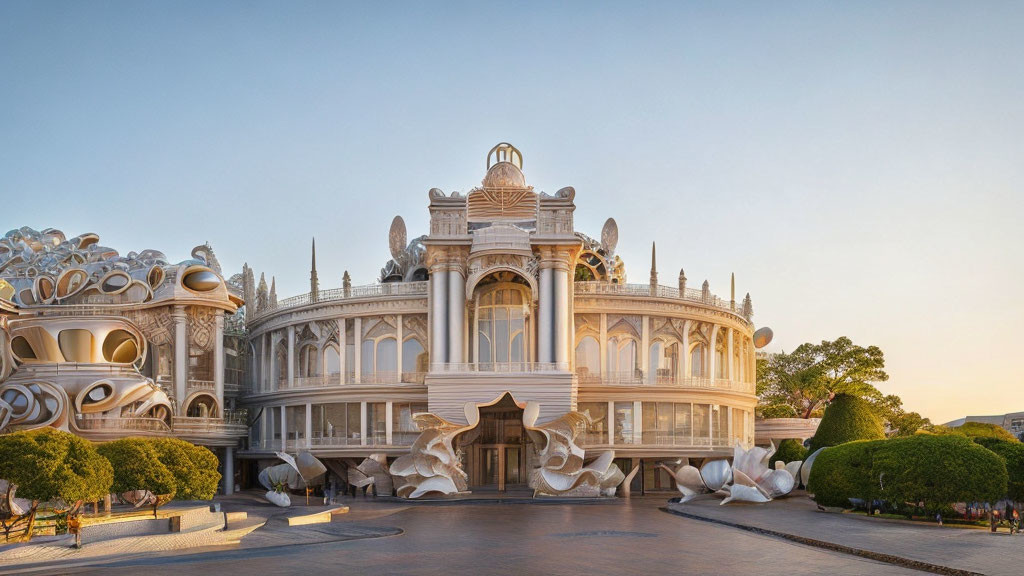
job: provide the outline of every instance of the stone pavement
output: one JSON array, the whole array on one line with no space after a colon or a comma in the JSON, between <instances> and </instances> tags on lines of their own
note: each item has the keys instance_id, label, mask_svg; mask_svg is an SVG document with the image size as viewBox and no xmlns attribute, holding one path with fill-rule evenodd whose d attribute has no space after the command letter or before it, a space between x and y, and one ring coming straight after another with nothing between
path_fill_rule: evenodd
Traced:
<instances>
[{"instance_id":1,"label":"stone pavement","mask_svg":"<svg viewBox=\"0 0 1024 576\"><path fill-rule=\"evenodd\" d=\"M666 504L666 497L648 497L604 505L539 505L470 504L451 506L420 506L358 498L344 502L353 510L322 530L400 531L393 537L314 542L302 540L315 536L311 531L298 538L275 540L273 523L243 539L239 547L199 553L160 553L145 557L100 562L85 566L63 566L61 572L112 575L178 575L195 573L300 575L349 573L442 575L469 574L621 576L625 574L745 574L794 576L827 573L837 575L914 574L918 572L847 555L838 554L717 525L666 514L658 509Z\"/></svg>"},{"instance_id":2,"label":"stone pavement","mask_svg":"<svg viewBox=\"0 0 1024 576\"><path fill-rule=\"evenodd\" d=\"M1016 535L1011 537L1005 527L995 535L986 529L970 528L869 517L861 515L822 512L803 492L790 497L763 504L732 503L721 507L721 498L710 495L671 508L690 515L728 524L733 524L815 540L969 572L994 575L1005 574L1024 574L1024 536Z\"/></svg>"}]
</instances>

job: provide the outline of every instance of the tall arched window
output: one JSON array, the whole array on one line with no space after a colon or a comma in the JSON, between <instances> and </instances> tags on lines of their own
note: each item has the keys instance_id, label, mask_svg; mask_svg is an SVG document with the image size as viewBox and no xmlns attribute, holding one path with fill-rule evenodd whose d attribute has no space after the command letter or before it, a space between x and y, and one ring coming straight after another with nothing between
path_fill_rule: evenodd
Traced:
<instances>
[{"instance_id":1,"label":"tall arched window","mask_svg":"<svg viewBox=\"0 0 1024 576\"><path fill-rule=\"evenodd\" d=\"M334 345L329 345L325 348L324 355L324 375L335 375L339 373L341 367L339 349Z\"/></svg>"},{"instance_id":2,"label":"tall arched window","mask_svg":"<svg viewBox=\"0 0 1024 576\"><path fill-rule=\"evenodd\" d=\"M492 369L494 363L518 363L526 361L525 337L526 299L523 290L511 284L499 284L493 289L478 296L476 308L477 361L480 370Z\"/></svg>"},{"instance_id":3,"label":"tall arched window","mask_svg":"<svg viewBox=\"0 0 1024 576\"><path fill-rule=\"evenodd\" d=\"M402 367L403 373L423 372L427 372L427 361L422 344L415 338L409 338L403 341L402 358Z\"/></svg>"},{"instance_id":4,"label":"tall arched window","mask_svg":"<svg viewBox=\"0 0 1024 576\"><path fill-rule=\"evenodd\" d=\"M387 378L396 376L397 366L397 340L391 336L376 339L366 339L362 341L361 356L361 371L364 379L370 380L374 379L382 381Z\"/></svg>"},{"instance_id":5,"label":"tall arched window","mask_svg":"<svg viewBox=\"0 0 1024 576\"><path fill-rule=\"evenodd\" d=\"M610 373L617 373L621 376L631 376L635 375L639 363L637 358L638 354L638 348L634 339L626 337L613 337L608 341L607 360L608 369Z\"/></svg>"},{"instance_id":6,"label":"tall arched window","mask_svg":"<svg viewBox=\"0 0 1024 576\"><path fill-rule=\"evenodd\" d=\"M584 336L580 341L576 348L576 372L583 378L592 378L600 375L600 347L598 342L593 336Z\"/></svg>"},{"instance_id":7,"label":"tall arched window","mask_svg":"<svg viewBox=\"0 0 1024 576\"><path fill-rule=\"evenodd\" d=\"M701 342L692 347L690 355L690 377L705 377L705 346Z\"/></svg>"},{"instance_id":8,"label":"tall arched window","mask_svg":"<svg viewBox=\"0 0 1024 576\"><path fill-rule=\"evenodd\" d=\"M299 377L309 377L318 375L317 359L318 353L317 347L313 344L308 344L301 347L298 360L299 362L297 373Z\"/></svg>"},{"instance_id":9,"label":"tall arched window","mask_svg":"<svg viewBox=\"0 0 1024 576\"><path fill-rule=\"evenodd\" d=\"M716 365L714 378L724 378L727 372L726 359L726 351L723 349L716 350L715 363Z\"/></svg>"}]
</instances>

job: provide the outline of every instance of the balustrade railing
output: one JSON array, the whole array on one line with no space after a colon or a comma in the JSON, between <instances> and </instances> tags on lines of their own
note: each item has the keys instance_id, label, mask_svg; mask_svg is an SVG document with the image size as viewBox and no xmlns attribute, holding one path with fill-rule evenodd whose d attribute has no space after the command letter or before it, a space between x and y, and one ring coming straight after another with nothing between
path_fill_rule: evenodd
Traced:
<instances>
[{"instance_id":1,"label":"balustrade railing","mask_svg":"<svg viewBox=\"0 0 1024 576\"><path fill-rule=\"evenodd\" d=\"M206 390L213 391L215 388L215 382L211 380L203 380L189 379L187 382L187 387L189 391L198 390Z\"/></svg>"},{"instance_id":2,"label":"balustrade railing","mask_svg":"<svg viewBox=\"0 0 1024 576\"><path fill-rule=\"evenodd\" d=\"M238 422L229 418L191 417L184 416L172 418L172 426L175 433L210 433L223 434L235 436L245 436L249 430L245 421Z\"/></svg>"},{"instance_id":3,"label":"balustrade railing","mask_svg":"<svg viewBox=\"0 0 1024 576\"><path fill-rule=\"evenodd\" d=\"M389 296L415 296L427 294L428 282L424 281L400 282L377 284L344 288L338 288L319 290L315 295L311 292L283 299L275 305L256 312L251 316L255 319L281 310L303 306L318 302L328 302L349 299L369 298Z\"/></svg>"},{"instance_id":4,"label":"balustrade railing","mask_svg":"<svg viewBox=\"0 0 1024 576\"><path fill-rule=\"evenodd\" d=\"M431 365L431 371L443 373L474 373L478 372L499 373L525 373L548 372L563 372L568 371L569 367L567 363L546 362L482 362L480 363L436 363Z\"/></svg>"},{"instance_id":5,"label":"balustrade railing","mask_svg":"<svg viewBox=\"0 0 1024 576\"><path fill-rule=\"evenodd\" d=\"M425 372L410 372L383 371L366 374L362 374L357 378L354 373L341 374L337 373L324 375L301 377L294 377L293 382L290 386L286 378L278 380L278 388L271 390L250 390L248 394L264 394L287 390L293 390L316 389L355 385L402 385L413 384L422 385L425 380Z\"/></svg>"},{"instance_id":6,"label":"balustrade railing","mask_svg":"<svg viewBox=\"0 0 1024 576\"><path fill-rule=\"evenodd\" d=\"M165 421L157 418L141 417L125 417L97 416L78 414L75 418L75 425L79 430L94 431L136 431L169 432L172 430Z\"/></svg>"},{"instance_id":7,"label":"balustrade railing","mask_svg":"<svg viewBox=\"0 0 1024 576\"><path fill-rule=\"evenodd\" d=\"M735 380L716 378L688 377L680 378L664 375L650 376L638 371L621 373L613 372L602 375L580 370L577 371L578 382L582 385L668 387L695 389L703 389L728 390L741 392L754 393L755 386L754 382L744 382Z\"/></svg>"},{"instance_id":8,"label":"balustrade railing","mask_svg":"<svg viewBox=\"0 0 1024 576\"><path fill-rule=\"evenodd\" d=\"M598 294L654 297L684 300L704 304L740 315L745 316L741 302L734 302L723 299L710 293L706 294L701 290L687 288L683 294L677 287L658 285L653 287L648 284L621 284L593 281L576 281L574 285L574 294L579 295Z\"/></svg>"}]
</instances>

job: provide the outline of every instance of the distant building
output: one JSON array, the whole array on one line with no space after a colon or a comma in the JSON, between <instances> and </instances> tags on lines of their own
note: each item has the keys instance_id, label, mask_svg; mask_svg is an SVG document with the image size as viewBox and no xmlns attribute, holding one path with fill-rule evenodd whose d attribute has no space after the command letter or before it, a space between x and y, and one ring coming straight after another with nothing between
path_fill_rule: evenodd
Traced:
<instances>
[{"instance_id":1,"label":"distant building","mask_svg":"<svg viewBox=\"0 0 1024 576\"><path fill-rule=\"evenodd\" d=\"M1017 437L1023 439L1024 435L1024 412L1015 412L1002 415L980 416L968 416L946 423L945 426L952 427L957 427L969 422L973 422L994 424L1002 427Z\"/></svg>"}]
</instances>

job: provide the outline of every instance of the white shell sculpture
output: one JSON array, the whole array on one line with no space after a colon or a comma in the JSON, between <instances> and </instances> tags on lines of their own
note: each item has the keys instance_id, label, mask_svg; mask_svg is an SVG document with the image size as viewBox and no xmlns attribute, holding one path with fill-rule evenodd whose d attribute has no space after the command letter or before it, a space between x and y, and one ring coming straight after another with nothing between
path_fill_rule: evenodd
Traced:
<instances>
[{"instance_id":1,"label":"white shell sculpture","mask_svg":"<svg viewBox=\"0 0 1024 576\"><path fill-rule=\"evenodd\" d=\"M704 482L699 469L691 465L685 465L672 472L679 490L683 495L680 501L683 502L689 501L699 495L708 491L707 487Z\"/></svg>"},{"instance_id":2,"label":"white shell sculpture","mask_svg":"<svg viewBox=\"0 0 1024 576\"><path fill-rule=\"evenodd\" d=\"M326 467L318 459L308 452L298 452L296 459L282 451L275 454L286 463L275 465L264 469L259 473L258 480L269 491L264 495L269 501L279 506L285 507L290 505L290 498L286 492L278 490L280 486L289 489L296 489L303 488L314 483L317 478L326 472Z\"/></svg>"},{"instance_id":3,"label":"white shell sculpture","mask_svg":"<svg viewBox=\"0 0 1024 576\"><path fill-rule=\"evenodd\" d=\"M453 447L453 439L459 434L474 427L477 423L479 415L475 408L471 411L467 408L468 425L455 424L429 413L416 413L412 418L422 432L413 443L410 454L399 457L390 467L391 474L402 479L403 483L398 489L398 496L408 498L418 498L430 493L449 495L466 491L468 476L462 469Z\"/></svg>"},{"instance_id":4,"label":"white shell sculpture","mask_svg":"<svg viewBox=\"0 0 1024 576\"><path fill-rule=\"evenodd\" d=\"M584 450L575 444L575 438L591 424L589 413L569 412L548 423L535 426L540 406L535 402L529 402L524 410L523 420L525 429L539 448L538 455L540 466L531 472L529 483L537 495L564 496L614 496L617 487L625 477L621 470L613 464L614 450L603 451L598 457L588 462L584 462Z\"/></svg>"},{"instance_id":5,"label":"white shell sculpture","mask_svg":"<svg viewBox=\"0 0 1024 576\"><path fill-rule=\"evenodd\" d=\"M721 489L732 480L732 468L727 460L713 460L704 463L700 469L700 473L703 480L708 489L713 492Z\"/></svg>"},{"instance_id":6,"label":"white shell sculpture","mask_svg":"<svg viewBox=\"0 0 1024 576\"><path fill-rule=\"evenodd\" d=\"M825 448L820 448L809 456L804 461L800 469L800 481L803 486L807 487L809 483L809 477L813 463L817 457Z\"/></svg>"}]
</instances>

